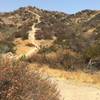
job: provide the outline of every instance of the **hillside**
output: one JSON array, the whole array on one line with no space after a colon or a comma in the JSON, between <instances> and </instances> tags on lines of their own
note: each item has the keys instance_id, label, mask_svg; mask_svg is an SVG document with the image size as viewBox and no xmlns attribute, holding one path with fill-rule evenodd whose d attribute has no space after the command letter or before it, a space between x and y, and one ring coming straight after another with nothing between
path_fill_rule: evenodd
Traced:
<instances>
[{"instance_id":1,"label":"hillside","mask_svg":"<svg viewBox=\"0 0 100 100\"><path fill-rule=\"evenodd\" d=\"M52 11L48 11L29 6L29 7L24 8L24 7L12 12L6 13L0 13L0 53L5 53L12 52L13 55L21 57L23 55L27 56L29 62L31 63L35 61L39 63L41 62L50 66L56 66L54 67L59 68L63 67L66 70L75 70L78 68L82 69L86 68L93 69L100 69L100 11L86 10L79 12L75 14L66 14L62 12ZM42 59L40 61L39 57L40 58Z\"/></svg>"}]
</instances>

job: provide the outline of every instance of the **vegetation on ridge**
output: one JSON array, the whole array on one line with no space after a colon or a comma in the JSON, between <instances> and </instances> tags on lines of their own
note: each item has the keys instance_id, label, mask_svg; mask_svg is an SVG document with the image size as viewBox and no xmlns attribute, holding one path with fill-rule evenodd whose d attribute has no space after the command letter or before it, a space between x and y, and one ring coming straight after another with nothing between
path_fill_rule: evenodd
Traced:
<instances>
[{"instance_id":1,"label":"vegetation on ridge","mask_svg":"<svg viewBox=\"0 0 100 100\"><path fill-rule=\"evenodd\" d=\"M9 41L12 45L14 43L12 42L18 38L21 38L25 40L27 40L28 39L29 31L32 30L32 26L34 22L36 26L35 27L40 29L36 31L35 37L38 43L38 41L40 41L44 40L46 44L46 42L52 40L54 41L51 46L48 47L48 46L43 47L43 44L41 44L42 49L46 48L44 49L46 50L39 50L44 52L40 54L41 56L45 54L45 59L48 59L48 55L53 54L58 56L57 59L58 61L53 63L58 63L56 64L57 66L59 62L60 64L60 66L66 66L66 68L69 68L69 66L73 66L77 67L79 65L83 65L83 67L81 66L79 67L83 69L85 67L86 69L90 61L95 62L99 70L100 64L97 62L100 62L100 55L99 51L100 41L100 11L86 10L71 15L60 12L47 11L33 7L28 7L24 8L24 7L10 13L1 13L0 16L0 37L4 37L0 41L7 41L6 43ZM40 23L37 23L37 21L36 14L40 16ZM90 66L96 67L95 66L95 64L90 63L92 64ZM3 50L1 45L0 47L0 51ZM73 63L67 65L68 61L69 62ZM10 49L8 50L5 51L8 52L12 50ZM60 54L56 53L58 52L62 52ZM16 47L16 44L12 46ZM94 59L98 59L98 61L97 61ZM77 64L74 63L77 61ZM49 56L49 60L50 59L52 61Z\"/></svg>"}]
</instances>

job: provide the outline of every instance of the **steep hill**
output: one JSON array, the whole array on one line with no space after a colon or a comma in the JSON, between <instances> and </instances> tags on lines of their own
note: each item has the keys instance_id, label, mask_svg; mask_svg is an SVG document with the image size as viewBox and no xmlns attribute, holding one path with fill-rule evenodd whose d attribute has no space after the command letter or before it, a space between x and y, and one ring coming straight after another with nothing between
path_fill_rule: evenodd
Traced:
<instances>
[{"instance_id":1,"label":"steep hill","mask_svg":"<svg viewBox=\"0 0 100 100\"><path fill-rule=\"evenodd\" d=\"M6 13L0 13L0 53L4 53L11 52L15 55L20 55L21 53L26 54L29 50L36 49L36 50L35 54L37 51L37 49L42 56L43 52L47 56L53 53L54 56L58 51L59 56L59 60L57 57L57 62L55 63L59 63L64 66L68 69L69 67L67 66L73 66L73 63L76 67L79 64L86 64L87 67L89 63L91 60L95 61L98 66L97 60L94 59L99 59L99 62L100 62L100 15L100 11L86 10L70 15L71 14L66 14L62 12L52 11L48 11L28 6L30 7L24 7L12 12ZM70 61L68 65L64 62L69 62ZM34 51L30 54L33 55ZM76 61L78 61L76 65L75 64ZM99 67L100 67L100 63L99 63ZM50 61L52 61L51 58Z\"/></svg>"}]
</instances>

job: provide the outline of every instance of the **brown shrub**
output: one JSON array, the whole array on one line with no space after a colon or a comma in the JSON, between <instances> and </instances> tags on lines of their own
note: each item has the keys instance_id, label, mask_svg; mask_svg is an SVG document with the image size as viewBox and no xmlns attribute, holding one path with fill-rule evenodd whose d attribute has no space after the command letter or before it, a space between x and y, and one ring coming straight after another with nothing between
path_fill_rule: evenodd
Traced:
<instances>
[{"instance_id":1,"label":"brown shrub","mask_svg":"<svg viewBox=\"0 0 100 100\"><path fill-rule=\"evenodd\" d=\"M40 77L42 76L38 74L40 73L34 72L30 73L27 65L25 62L17 62L9 63L3 60L1 64L0 62L0 100L34 100L32 99L37 100L59 100L58 97L58 92L56 90L55 85L51 85L49 81L50 80L48 80Z\"/></svg>"}]
</instances>

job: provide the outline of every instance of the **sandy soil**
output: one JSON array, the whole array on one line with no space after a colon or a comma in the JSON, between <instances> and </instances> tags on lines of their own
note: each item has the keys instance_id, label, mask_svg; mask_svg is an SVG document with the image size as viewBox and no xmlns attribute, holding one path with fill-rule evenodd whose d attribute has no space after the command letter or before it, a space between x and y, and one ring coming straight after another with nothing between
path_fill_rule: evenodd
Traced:
<instances>
[{"instance_id":1,"label":"sandy soil","mask_svg":"<svg viewBox=\"0 0 100 100\"><path fill-rule=\"evenodd\" d=\"M30 71L35 70L40 73L41 73L41 74L44 78L47 77L50 81L51 79L51 83L53 84L55 83L57 84L57 88L60 93L60 100L100 100L100 85L96 85L96 80L98 79L98 81L97 82L100 83L99 80L100 78L98 77L97 76L99 75L100 77L100 74L99 74L96 76L93 75L94 76L92 76L88 74L85 75L85 72L84 74L80 72L65 72L60 70L54 69L53 69L46 67L46 65L44 65L45 67L44 68L40 66L38 67L34 67L39 65L33 64L28 67L32 70ZM92 79L93 77L93 81Z\"/></svg>"},{"instance_id":2,"label":"sandy soil","mask_svg":"<svg viewBox=\"0 0 100 100\"><path fill-rule=\"evenodd\" d=\"M100 89L99 89L92 85L86 84L77 84L72 81L59 79L53 78L50 79L57 84L57 89L59 90L61 97L60 95L60 100L100 100Z\"/></svg>"}]
</instances>

